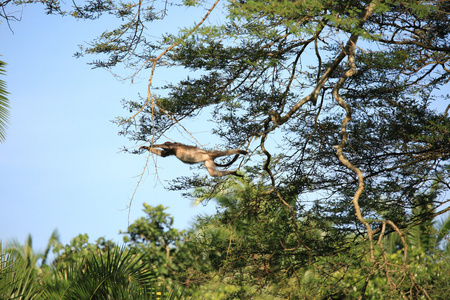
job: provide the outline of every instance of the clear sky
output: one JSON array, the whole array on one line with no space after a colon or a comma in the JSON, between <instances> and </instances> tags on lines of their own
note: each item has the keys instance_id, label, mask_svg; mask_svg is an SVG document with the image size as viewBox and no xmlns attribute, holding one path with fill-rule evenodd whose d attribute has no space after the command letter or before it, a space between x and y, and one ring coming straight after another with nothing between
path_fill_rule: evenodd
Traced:
<instances>
[{"instance_id":1,"label":"clear sky","mask_svg":"<svg viewBox=\"0 0 450 300\"><path fill-rule=\"evenodd\" d=\"M128 223L128 206L146 161L148 155L132 155L119 152L122 146L133 147L134 143L117 134L119 128L110 121L119 116L126 116L127 111L122 108L121 99L136 99L138 93L146 96L148 71L141 74L141 82L118 81L107 70L93 69L86 63L96 57L77 59L73 57L79 45L90 41L109 27L104 19L93 21L77 21L72 18L46 15L39 4L17 9L22 21L11 23L12 32L3 20L0 26L0 58L7 63L5 76L11 107L11 113L6 143L0 145L0 238L3 242L15 240L23 244L28 234L33 236L33 248L37 251L43 251L53 230L57 228L65 245L76 235L88 233L91 243L100 237L122 242L119 230L125 231ZM178 193L165 190L168 181L193 171L174 158L158 159L158 177L155 176L155 168L151 161L131 206L130 222L144 215L142 211L144 202L154 206L162 204L171 208L167 211L174 216L176 229L188 228L197 214L215 211L214 203L210 202L207 207L195 207ZM172 18L149 29L150 34L157 35L161 32L190 24L187 16L199 21L205 12L181 8ZM201 143L208 145L211 133L204 124L195 125L190 128ZM173 76L169 71L154 74L161 82L170 81ZM194 144L185 134L179 142ZM179 133L173 133L173 139L180 139Z\"/></svg>"}]
</instances>

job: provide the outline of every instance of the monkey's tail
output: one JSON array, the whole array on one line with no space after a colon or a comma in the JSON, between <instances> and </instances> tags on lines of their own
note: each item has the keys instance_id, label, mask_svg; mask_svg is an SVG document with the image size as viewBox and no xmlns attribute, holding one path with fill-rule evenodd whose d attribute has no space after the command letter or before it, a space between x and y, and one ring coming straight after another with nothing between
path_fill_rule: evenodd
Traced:
<instances>
[{"instance_id":1,"label":"monkey's tail","mask_svg":"<svg viewBox=\"0 0 450 300\"><path fill-rule=\"evenodd\" d=\"M216 166L221 167L227 167L234 163L238 158L240 154L236 154L233 159L229 162L225 164L221 164L215 163Z\"/></svg>"}]
</instances>

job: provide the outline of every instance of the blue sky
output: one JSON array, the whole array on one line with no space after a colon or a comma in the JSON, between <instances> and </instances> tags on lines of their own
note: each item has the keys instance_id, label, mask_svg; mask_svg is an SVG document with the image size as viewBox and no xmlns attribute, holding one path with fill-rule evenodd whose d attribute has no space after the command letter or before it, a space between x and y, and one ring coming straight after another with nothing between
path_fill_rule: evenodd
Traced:
<instances>
[{"instance_id":1,"label":"blue sky","mask_svg":"<svg viewBox=\"0 0 450 300\"><path fill-rule=\"evenodd\" d=\"M73 57L79 45L90 41L109 27L104 19L93 21L77 21L72 18L46 15L39 4L16 9L23 21L11 23L12 32L3 20L0 26L0 58L7 63L5 80L10 94L11 113L6 143L0 145L0 238L3 242L15 240L23 244L28 234L32 235L34 249L42 252L53 230L57 228L65 245L76 235L87 233L93 243L99 236L121 242L120 230L125 231L128 223L128 206L146 161L147 155L132 155L119 152L122 146L136 146L125 138L117 135L118 127L110 121L116 117L127 115L120 102L122 98L135 99L138 93L146 95L149 72L145 70L133 84L129 81L118 81L108 71L92 68L86 63L96 57L77 59ZM158 178L152 161L136 194L131 207L130 222L143 215L142 203L170 206L169 212L175 217L175 228L185 229L191 224L197 214L215 211L214 203L210 202L207 207L195 207L178 193L165 190L168 181L192 171L174 158L157 160ZM154 24L149 30L154 37L167 30L189 25L193 19L199 21L205 12L181 8L166 23ZM191 123L189 127L203 145L208 145L211 134L205 123ZM174 78L170 70L158 73L158 69L155 75L157 82L168 82ZM173 132L171 137L185 143L194 144L188 135ZM178 77L188 75L177 71Z\"/></svg>"}]
</instances>

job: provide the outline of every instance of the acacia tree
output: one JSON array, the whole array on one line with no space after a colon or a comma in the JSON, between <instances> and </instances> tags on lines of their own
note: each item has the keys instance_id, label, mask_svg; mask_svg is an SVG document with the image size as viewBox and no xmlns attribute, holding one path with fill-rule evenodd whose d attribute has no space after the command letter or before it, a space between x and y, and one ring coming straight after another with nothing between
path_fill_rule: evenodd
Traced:
<instances>
[{"instance_id":1,"label":"acacia tree","mask_svg":"<svg viewBox=\"0 0 450 300\"><path fill-rule=\"evenodd\" d=\"M341 216L338 222L344 230L365 235L371 240L388 225L394 230L444 212L445 199L438 197L434 204L437 213L412 217L412 211L419 203L418 197L429 189L435 180L441 183L438 195L447 190L449 127L447 97L440 91L449 81L448 2L434 1L424 3L420 1L350 1L344 4L334 1L283 2L273 1L230 1L227 6L228 18L223 25L203 27L183 39L183 43L171 48L164 58L164 63L202 71L198 77L167 85L167 96L150 94L143 102L129 101L129 108L136 111L124 126L123 133L138 141L153 141L184 119L197 116L201 110L210 107L218 127L213 131L232 147L245 146L262 151L260 174L265 174L274 194L284 203L279 191L290 188L296 191L301 202L301 193L314 192L321 196L314 209L336 222L336 215ZM278 149L269 151L265 141L270 135L276 140ZM184 186L203 185L204 181L185 179ZM271 164L272 156L280 154L277 164ZM149 56L149 61L156 62L157 57ZM172 36L173 45L179 40Z\"/></svg>"},{"instance_id":2,"label":"acacia tree","mask_svg":"<svg viewBox=\"0 0 450 300\"><path fill-rule=\"evenodd\" d=\"M367 280L360 288L362 298L371 274L386 264L380 242L386 233L394 232L403 238L405 229L430 219L448 210L445 195L449 188L450 121L448 117L448 97L444 93L450 77L449 56L450 2L410 0L400 1L383 0L351 1L318 0L304 1L215 1L212 5L203 1L184 1L184 5L206 6L205 17L191 27L157 41L148 40L146 24L170 14L170 1L131 2L89 1L70 10L62 10L57 0L44 2L49 12L69 14L77 18L93 19L107 12L125 20L116 30L105 32L87 48L81 49L79 55L94 53L104 55L93 63L98 67L112 68L124 64L135 69L132 77L147 70L150 81L146 97L125 102L131 114L118 120L122 134L137 142L155 142L171 129L177 127L188 130L182 122L209 111L216 126L213 131L227 146L248 148L252 153L245 160L248 180L261 179L267 188L266 195L290 214L286 220L297 239L291 246L281 242L277 251L295 252L309 258L339 252L366 240L372 268L366 273ZM188 189L205 185L201 197L210 199L225 189L226 179L213 180L197 176L175 179L172 189ZM183 80L159 87L158 94L154 94L153 77L155 67L187 68L193 73ZM312 219L332 243L305 244L298 222ZM437 181L436 196L427 210L414 214L415 208L421 206L422 197ZM220 6L224 15L221 24L207 26L203 21Z\"/></svg>"},{"instance_id":3,"label":"acacia tree","mask_svg":"<svg viewBox=\"0 0 450 300\"><path fill-rule=\"evenodd\" d=\"M394 231L403 238L403 229L447 211L445 194L448 190L449 126L447 97L441 90L449 81L449 3L438 1L349 1L345 3L338 1L229 1L227 20L221 25L202 27L183 39L183 43L171 48L163 58L148 56L149 61L188 68L200 74L165 86L166 94L156 95L151 93L142 101L128 101L129 108L134 111L130 118L123 119L123 133L136 141L154 141L185 119L194 117L208 107L217 126L213 131L231 147L246 147L254 151L261 150L262 156L253 154L247 164L254 163L256 167L248 169L249 175L262 177L270 187L266 192L294 217L286 219L286 223L295 224L297 219L315 220L329 242L307 244L298 225L290 227L298 239L290 245L280 242L280 247L271 253L284 250L287 256L294 252L308 257L342 251L366 239L372 268L367 268L366 281L358 287L362 298L372 273L385 265L385 273L389 274L380 241L386 232ZM210 181L198 177L177 179L173 188L212 186L206 192L211 198L224 181ZM412 213L435 181L441 183L429 210L417 215ZM405 277L396 277L401 282L407 275L407 246L405 242L403 273ZM305 195L315 198L315 206L307 206ZM269 137L276 141L277 147L265 144ZM394 278L387 278L393 290L397 285ZM175 45L179 39L174 36L169 41ZM287 201L289 196L295 196L297 202ZM332 232L327 225L334 223Z\"/></svg>"}]
</instances>

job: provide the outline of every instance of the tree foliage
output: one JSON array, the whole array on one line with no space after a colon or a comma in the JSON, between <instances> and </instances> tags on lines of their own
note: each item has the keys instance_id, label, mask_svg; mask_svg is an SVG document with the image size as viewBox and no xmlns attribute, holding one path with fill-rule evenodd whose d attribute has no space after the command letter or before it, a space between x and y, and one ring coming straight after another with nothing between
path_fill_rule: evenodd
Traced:
<instances>
[{"instance_id":1,"label":"tree foliage","mask_svg":"<svg viewBox=\"0 0 450 300\"><path fill-rule=\"evenodd\" d=\"M0 248L0 299L157 299L228 299L232 298L257 299L327 299L358 298L363 290L366 299L391 298L408 298L447 299L449 290L448 283L449 270L448 240L445 244L435 243L448 235L450 217L440 224L425 223L410 230L405 243L398 243L396 235L389 235L375 248L376 254L385 255L384 263L374 270L367 243L355 237L345 250L335 253L326 232L317 227L312 218L306 222L302 220L296 222L298 228L292 229L292 222L283 222L291 213L263 192L267 189L260 185L246 184L241 180L229 186L235 193L215 197L218 209L216 215L199 217L188 233L167 227L159 231L158 220L173 220L161 207L144 206L145 217L138 219L127 228L129 232L141 233L141 239L133 241L125 234L126 245L119 247L114 243L101 238L90 244L87 234L75 236L68 245L55 244L53 235L49 241L56 258L50 263L37 263L40 256L32 250L31 236L23 246L17 243L12 246ZM330 253L322 256L315 255L305 256L301 247L295 247L297 230L306 244L329 244ZM179 241L171 245L170 252L155 245L169 232L179 232ZM371 272L371 278L367 281L366 272ZM343 245L336 240L335 245Z\"/></svg>"},{"instance_id":2,"label":"tree foliage","mask_svg":"<svg viewBox=\"0 0 450 300\"><path fill-rule=\"evenodd\" d=\"M277 258L280 252L289 255L288 248L303 256L303 264L307 264L310 257L328 256L365 245L368 259L361 285L357 285L357 295L364 295L371 274L390 260L378 245L385 234L393 232L400 237L404 236L402 229L431 219L447 210L449 142L448 98L441 90L449 81L449 7L447 2L406 1L401 3L388 1L351 1L344 4L336 1L232 1L227 5L228 15L223 24L201 27L171 50L159 63L188 68L195 75L163 87L160 95L152 94L141 101L130 101L128 107L134 114L122 120L124 134L136 141L153 141L187 118L194 118L208 108L216 125L214 132L230 147L245 147L254 152L246 161L249 178L260 178L266 187L267 197L287 215L282 220L286 227L249 233L245 238L258 237L262 244L249 243L249 247L261 257ZM210 199L223 189L234 195L223 181L208 181L180 177L173 188L213 187L207 191ZM242 263L248 275L250 266L263 268L243 249L243 254L229 265L231 270L237 270L235 263ZM392 267L388 272L403 271L403 277L390 278L386 283L393 288L409 274L407 268ZM256 205L256 217L269 227L270 213ZM324 236L324 242L309 238L305 233L312 225ZM426 208L421 204L432 187L435 193ZM169 42L178 43L178 36L171 36ZM310 198L315 200L313 206L307 202ZM270 276L268 271L263 277L266 281ZM243 211L249 214L250 207L245 207ZM231 249L241 249L231 243ZM406 295L404 291L398 290L399 295ZM421 214L414 213L421 206Z\"/></svg>"}]
</instances>

